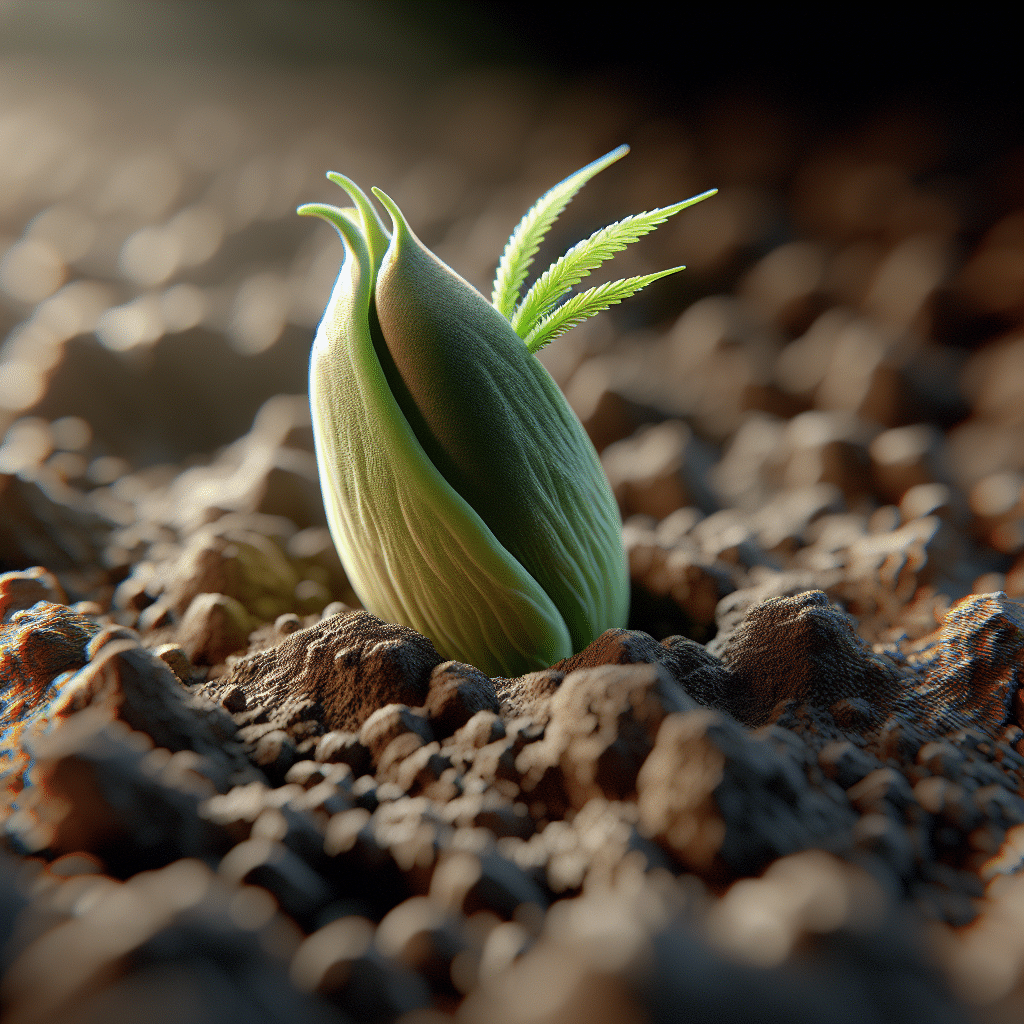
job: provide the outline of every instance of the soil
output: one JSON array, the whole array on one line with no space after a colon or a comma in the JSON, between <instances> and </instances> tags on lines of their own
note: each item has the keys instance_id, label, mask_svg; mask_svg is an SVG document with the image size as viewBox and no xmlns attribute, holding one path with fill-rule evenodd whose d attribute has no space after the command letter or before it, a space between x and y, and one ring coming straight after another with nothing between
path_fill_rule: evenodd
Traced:
<instances>
[{"instance_id":1,"label":"soil","mask_svg":"<svg viewBox=\"0 0 1024 1024\"><path fill-rule=\"evenodd\" d=\"M687 125L591 184L563 217L572 242L589 216L614 216L719 185L722 193L643 242L650 265L691 264L675 285L561 338L543 355L595 443L621 508L633 590L631 622L549 669L506 680L442 658L426 638L360 610L326 531L303 384L307 348L341 253L329 232L290 215L328 165L395 195L427 243L478 284L528 199L591 156L585 137L517 122L508 130L550 142L544 181L488 166L464 138L465 181L397 141L378 156L325 147L315 85L301 77L221 79L216 108L191 93L150 95L146 115L101 77L81 97L96 146L86 151L59 75L21 66L22 152L50 161L33 191L18 161L0 156L3 190L4 443L0 447L0 659L4 794L0 897L3 1019L22 1024L55 1020L526 1022L622 1021L1014 1021L1024 1012L1024 508L1024 209L1008 181L1022 154L989 153L951 186L954 161L940 135L894 112L817 143L751 96L701 133ZM383 96L376 116L411 119L438 101ZM348 111L329 122L346 139L369 137L373 124ZM125 137L125 122L147 142L131 159L103 141ZM473 102L500 108L504 89L482 80Z\"/></svg>"}]
</instances>

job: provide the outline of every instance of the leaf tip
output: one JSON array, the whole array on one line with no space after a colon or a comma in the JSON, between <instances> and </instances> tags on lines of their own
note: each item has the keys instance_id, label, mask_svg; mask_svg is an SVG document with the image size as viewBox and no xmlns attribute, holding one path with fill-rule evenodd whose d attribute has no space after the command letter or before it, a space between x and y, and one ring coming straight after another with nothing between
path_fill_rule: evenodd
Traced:
<instances>
[{"instance_id":1,"label":"leaf tip","mask_svg":"<svg viewBox=\"0 0 1024 1024\"><path fill-rule=\"evenodd\" d=\"M330 181L348 191L351 189L359 189L352 180L339 172L333 171L327 171L325 177Z\"/></svg>"},{"instance_id":2,"label":"leaf tip","mask_svg":"<svg viewBox=\"0 0 1024 1024\"><path fill-rule=\"evenodd\" d=\"M409 229L402 212L394 201L378 187L374 186L370 190L386 209L391 218L394 227L396 231L401 230L408 231Z\"/></svg>"}]
</instances>

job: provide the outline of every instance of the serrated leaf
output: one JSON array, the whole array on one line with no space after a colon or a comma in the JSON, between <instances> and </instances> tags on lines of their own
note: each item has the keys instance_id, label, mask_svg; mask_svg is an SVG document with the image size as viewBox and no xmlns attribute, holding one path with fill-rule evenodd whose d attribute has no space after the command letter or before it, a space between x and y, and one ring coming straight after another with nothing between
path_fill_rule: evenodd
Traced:
<instances>
[{"instance_id":1,"label":"serrated leaf","mask_svg":"<svg viewBox=\"0 0 1024 1024\"><path fill-rule=\"evenodd\" d=\"M566 293L593 270L635 241L654 230L676 213L714 194L718 190L711 190L702 194L666 207L627 217L596 232L570 249L535 281L511 317L512 326L522 338L528 336L540 319L552 309Z\"/></svg>"},{"instance_id":2,"label":"serrated leaf","mask_svg":"<svg viewBox=\"0 0 1024 1024\"><path fill-rule=\"evenodd\" d=\"M659 272L606 283L577 294L540 320L524 340L529 352L534 353L555 338L567 332L590 317L631 296L652 282L684 269L683 265Z\"/></svg>"},{"instance_id":3,"label":"serrated leaf","mask_svg":"<svg viewBox=\"0 0 1024 1024\"><path fill-rule=\"evenodd\" d=\"M544 236L581 187L599 172L629 152L629 146L622 145L568 177L545 193L524 216L510 236L498 266L492 292L492 305L508 319L511 317L530 266Z\"/></svg>"}]
</instances>

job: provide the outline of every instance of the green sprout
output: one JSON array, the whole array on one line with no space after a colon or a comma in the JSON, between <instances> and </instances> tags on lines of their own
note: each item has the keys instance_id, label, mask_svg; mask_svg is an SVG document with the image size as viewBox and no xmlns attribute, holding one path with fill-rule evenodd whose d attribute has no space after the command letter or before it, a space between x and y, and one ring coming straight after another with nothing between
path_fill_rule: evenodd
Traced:
<instances>
[{"instance_id":1,"label":"green sprout","mask_svg":"<svg viewBox=\"0 0 1024 1024\"><path fill-rule=\"evenodd\" d=\"M509 676L549 666L586 646L608 628L625 625L630 593L619 512L591 441L535 352L556 336L681 267L600 285L565 298L591 271L674 214L714 192L614 223L571 248L520 295L541 240L581 186L629 150L624 145L565 179L540 198L516 227L500 260L491 302L422 245L391 198L374 188L393 225L389 234L368 197L352 181L332 171L327 177L345 190L355 207L306 204L297 212L321 217L337 228L345 247L345 259L312 348L310 398L321 486L331 533L353 588L367 610L388 621L405 624L427 636L444 657L472 663L488 674Z\"/></svg>"}]
</instances>

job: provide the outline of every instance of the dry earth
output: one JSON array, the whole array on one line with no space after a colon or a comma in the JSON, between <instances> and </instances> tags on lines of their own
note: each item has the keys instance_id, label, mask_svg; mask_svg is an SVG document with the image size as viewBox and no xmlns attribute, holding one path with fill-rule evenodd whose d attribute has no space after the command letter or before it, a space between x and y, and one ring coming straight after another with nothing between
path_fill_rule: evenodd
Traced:
<instances>
[{"instance_id":1,"label":"dry earth","mask_svg":"<svg viewBox=\"0 0 1024 1024\"><path fill-rule=\"evenodd\" d=\"M0 895L4 1021L402 1021L406 1024L677 1021L1011 1022L1024 1013L1024 466L1024 209L1014 188L1024 151L993 153L964 171L939 123L888 111L821 142L796 120L748 97L671 130L593 83L554 96L496 76L339 108L323 97L371 92L356 75L343 84L297 73L124 89L110 80L63 82L50 66L0 67L6 99L0 153L0 428L0 661L5 793ZM393 194L427 242L481 288L506 234L533 195L619 139L628 131L635 155L587 188L563 219L566 245L612 217L718 185L722 192L637 247L636 268L689 264L673 285L556 342L544 356L598 447L623 513L633 587L631 624L545 671L506 680L440 657L427 639L358 610L324 525L303 388L307 348L341 253L329 230L292 217L297 202L335 196L318 180L329 166ZM443 145L416 127L446 110ZM482 110L503 136L474 131Z\"/></svg>"}]
</instances>

